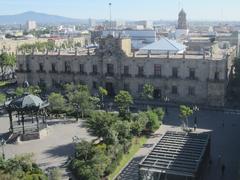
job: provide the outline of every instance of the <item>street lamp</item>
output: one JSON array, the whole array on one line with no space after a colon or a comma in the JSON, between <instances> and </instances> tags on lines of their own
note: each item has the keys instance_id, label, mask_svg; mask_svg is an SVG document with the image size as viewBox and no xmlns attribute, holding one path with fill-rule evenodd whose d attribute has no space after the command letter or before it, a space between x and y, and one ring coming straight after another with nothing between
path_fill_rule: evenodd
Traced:
<instances>
[{"instance_id":1,"label":"street lamp","mask_svg":"<svg viewBox=\"0 0 240 180\"><path fill-rule=\"evenodd\" d=\"M194 122L194 130L196 130L197 124L197 117L196 112L199 111L199 107L195 105L195 107L194 105L192 109L195 113Z\"/></svg>"},{"instance_id":2,"label":"street lamp","mask_svg":"<svg viewBox=\"0 0 240 180\"><path fill-rule=\"evenodd\" d=\"M167 102L171 101L170 100L166 95L163 100L164 100L166 107L165 105L165 110L166 116L168 114L167 103Z\"/></svg>"},{"instance_id":3,"label":"street lamp","mask_svg":"<svg viewBox=\"0 0 240 180\"><path fill-rule=\"evenodd\" d=\"M4 147L6 143L6 141L2 138L0 142L2 149L2 156L4 160L5 158L5 154Z\"/></svg>"}]
</instances>

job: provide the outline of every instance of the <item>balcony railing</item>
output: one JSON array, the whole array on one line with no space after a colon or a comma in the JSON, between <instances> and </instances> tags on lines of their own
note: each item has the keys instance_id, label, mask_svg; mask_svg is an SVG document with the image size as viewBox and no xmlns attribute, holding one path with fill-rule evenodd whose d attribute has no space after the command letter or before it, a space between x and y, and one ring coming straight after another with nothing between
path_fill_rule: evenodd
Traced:
<instances>
[{"instance_id":1,"label":"balcony railing","mask_svg":"<svg viewBox=\"0 0 240 180\"><path fill-rule=\"evenodd\" d=\"M144 74L138 74L134 76L137 78L144 78L148 77Z\"/></svg>"},{"instance_id":2,"label":"balcony railing","mask_svg":"<svg viewBox=\"0 0 240 180\"><path fill-rule=\"evenodd\" d=\"M123 74L120 76L130 78L133 76L130 74Z\"/></svg>"},{"instance_id":3,"label":"balcony railing","mask_svg":"<svg viewBox=\"0 0 240 180\"><path fill-rule=\"evenodd\" d=\"M35 72L40 73L46 73L46 71L44 70L38 70Z\"/></svg>"},{"instance_id":4,"label":"balcony railing","mask_svg":"<svg viewBox=\"0 0 240 180\"><path fill-rule=\"evenodd\" d=\"M31 73L33 71L29 70L20 69L15 71L17 72L15 73Z\"/></svg>"},{"instance_id":5,"label":"balcony railing","mask_svg":"<svg viewBox=\"0 0 240 180\"><path fill-rule=\"evenodd\" d=\"M109 72L105 73L105 76L108 77L113 77L114 75L114 73L112 72Z\"/></svg>"}]
</instances>

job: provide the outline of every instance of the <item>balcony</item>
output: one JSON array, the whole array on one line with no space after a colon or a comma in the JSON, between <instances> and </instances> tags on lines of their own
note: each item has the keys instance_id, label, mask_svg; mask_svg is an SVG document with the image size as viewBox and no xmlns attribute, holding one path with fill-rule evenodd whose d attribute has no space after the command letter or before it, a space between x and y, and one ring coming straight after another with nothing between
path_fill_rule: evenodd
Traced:
<instances>
[{"instance_id":1,"label":"balcony","mask_svg":"<svg viewBox=\"0 0 240 180\"><path fill-rule=\"evenodd\" d=\"M149 78L154 79L160 79L165 78L160 74L155 74L153 75L149 75Z\"/></svg>"},{"instance_id":2,"label":"balcony","mask_svg":"<svg viewBox=\"0 0 240 180\"><path fill-rule=\"evenodd\" d=\"M223 79L209 79L208 77L207 81L210 83L224 83L227 82Z\"/></svg>"},{"instance_id":3,"label":"balcony","mask_svg":"<svg viewBox=\"0 0 240 180\"><path fill-rule=\"evenodd\" d=\"M138 74L134 76L137 78L146 78L147 76L143 74Z\"/></svg>"},{"instance_id":4,"label":"balcony","mask_svg":"<svg viewBox=\"0 0 240 180\"><path fill-rule=\"evenodd\" d=\"M105 76L108 77L113 77L114 75L114 73L112 72L109 72L105 73Z\"/></svg>"},{"instance_id":5,"label":"balcony","mask_svg":"<svg viewBox=\"0 0 240 180\"><path fill-rule=\"evenodd\" d=\"M55 70L52 70L48 72L51 74L58 74L59 72Z\"/></svg>"},{"instance_id":6,"label":"balcony","mask_svg":"<svg viewBox=\"0 0 240 180\"><path fill-rule=\"evenodd\" d=\"M92 72L90 73L89 74L89 75L94 76L99 76L101 74L98 72Z\"/></svg>"},{"instance_id":7,"label":"balcony","mask_svg":"<svg viewBox=\"0 0 240 180\"><path fill-rule=\"evenodd\" d=\"M198 81L200 79L196 77L188 77L185 79L193 81Z\"/></svg>"},{"instance_id":8,"label":"balcony","mask_svg":"<svg viewBox=\"0 0 240 180\"><path fill-rule=\"evenodd\" d=\"M130 74L123 74L120 76L127 78L131 78L133 76Z\"/></svg>"},{"instance_id":9,"label":"balcony","mask_svg":"<svg viewBox=\"0 0 240 180\"><path fill-rule=\"evenodd\" d=\"M73 72L73 74L78 75L87 76L89 74L86 72Z\"/></svg>"},{"instance_id":10,"label":"balcony","mask_svg":"<svg viewBox=\"0 0 240 180\"><path fill-rule=\"evenodd\" d=\"M31 73L33 71L29 70L20 69L15 71L17 72L15 73Z\"/></svg>"},{"instance_id":11,"label":"balcony","mask_svg":"<svg viewBox=\"0 0 240 180\"><path fill-rule=\"evenodd\" d=\"M35 72L40 73L46 73L46 71L44 70L38 70Z\"/></svg>"}]
</instances>

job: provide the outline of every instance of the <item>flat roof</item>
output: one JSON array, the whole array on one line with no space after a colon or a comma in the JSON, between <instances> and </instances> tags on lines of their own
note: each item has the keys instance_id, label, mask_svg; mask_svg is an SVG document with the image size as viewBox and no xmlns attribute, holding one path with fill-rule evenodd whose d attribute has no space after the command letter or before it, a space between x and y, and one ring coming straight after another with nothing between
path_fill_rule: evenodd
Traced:
<instances>
[{"instance_id":1,"label":"flat roof","mask_svg":"<svg viewBox=\"0 0 240 180\"><path fill-rule=\"evenodd\" d=\"M179 132L168 131L164 135L149 154L143 159L139 165L140 170L147 171L163 173L167 174L183 176L190 177L195 177L198 170L204 154L205 154L206 149L210 139L210 135L207 133L200 133L202 134L192 133Z\"/></svg>"}]
</instances>

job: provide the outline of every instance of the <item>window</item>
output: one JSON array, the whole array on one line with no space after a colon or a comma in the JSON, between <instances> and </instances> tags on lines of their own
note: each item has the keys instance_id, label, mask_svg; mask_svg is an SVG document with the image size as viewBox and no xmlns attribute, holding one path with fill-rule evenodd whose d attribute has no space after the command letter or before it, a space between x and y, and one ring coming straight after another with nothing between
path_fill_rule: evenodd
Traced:
<instances>
[{"instance_id":1,"label":"window","mask_svg":"<svg viewBox=\"0 0 240 180\"><path fill-rule=\"evenodd\" d=\"M39 63L39 71L42 72L44 71L43 63Z\"/></svg>"},{"instance_id":2,"label":"window","mask_svg":"<svg viewBox=\"0 0 240 180\"><path fill-rule=\"evenodd\" d=\"M172 94L177 95L178 94L178 90L177 86L172 86Z\"/></svg>"},{"instance_id":3,"label":"window","mask_svg":"<svg viewBox=\"0 0 240 180\"><path fill-rule=\"evenodd\" d=\"M138 75L140 76L144 76L144 70L143 66L139 66L138 69Z\"/></svg>"},{"instance_id":4,"label":"window","mask_svg":"<svg viewBox=\"0 0 240 180\"><path fill-rule=\"evenodd\" d=\"M113 74L114 76L114 65L112 64L107 64L107 74L112 76Z\"/></svg>"},{"instance_id":5,"label":"window","mask_svg":"<svg viewBox=\"0 0 240 180\"><path fill-rule=\"evenodd\" d=\"M98 85L97 86L97 82L93 81L93 85L92 83L93 89L97 89Z\"/></svg>"},{"instance_id":6,"label":"window","mask_svg":"<svg viewBox=\"0 0 240 180\"><path fill-rule=\"evenodd\" d=\"M174 78L178 78L178 68L174 67L173 69L172 67L172 77Z\"/></svg>"},{"instance_id":7,"label":"window","mask_svg":"<svg viewBox=\"0 0 240 180\"><path fill-rule=\"evenodd\" d=\"M92 68L93 74L95 74L95 76L98 72L97 65L93 65Z\"/></svg>"},{"instance_id":8,"label":"window","mask_svg":"<svg viewBox=\"0 0 240 180\"><path fill-rule=\"evenodd\" d=\"M71 69L70 62L65 62L65 72L71 72Z\"/></svg>"},{"instance_id":9,"label":"window","mask_svg":"<svg viewBox=\"0 0 240 180\"><path fill-rule=\"evenodd\" d=\"M26 65L26 69L29 73L30 70L30 67L28 63Z\"/></svg>"},{"instance_id":10,"label":"window","mask_svg":"<svg viewBox=\"0 0 240 180\"><path fill-rule=\"evenodd\" d=\"M129 66L124 66L124 75L129 75Z\"/></svg>"},{"instance_id":11,"label":"window","mask_svg":"<svg viewBox=\"0 0 240 180\"><path fill-rule=\"evenodd\" d=\"M214 76L214 80L217 81L219 81L219 72L215 72Z\"/></svg>"},{"instance_id":12,"label":"window","mask_svg":"<svg viewBox=\"0 0 240 180\"><path fill-rule=\"evenodd\" d=\"M154 67L154 76L161 76L161 65L157 64L155 64Z\"/></svg>"},{"instance_id":13,"label":"window","mask_svg":"<svg viewBox=\"0 0 240 180\"><path fill-rule=\"evenodd\" d=\"M80 74L84 74L84 64L80 64L79 66Z\"/></svg>"},{"instance_id":14,"label":"window","mask_svg":"<svg viewBox=\"0 0 240 180\"><path fill-rule=\"evenodd\" d=\"M23 64L19 64L19 71L23 71Z\"/></svg>"},{"instance_id":15,"label":"window","mask_svg":"<svg viewBox=\"0 0 240 180\"><path fill-rule=\"evenodd\" d=\"M190 68L189 71L189 78L191 79L195 79L196 78L195 75L195 69L194 68Z\"/></svg>"},{"instance_id":16,"label":"window","mask_svg":"<svg viewBox=\"0 0 240 180\"><path fill-rule=\"evenodd\" d=\"M195 96L195 88L193 87L189 87L188 90L188 95L193 96Z\"/></svg>"},{"instance_id":17,"label":"window","mask_svg":"<svg viewBox=\"0 0 240 180\"><path fill-rule=\"evenodd\" d=\"M52 72L56 72L56 67L55 63L53 63L51 64L52 68Z\"/></svg>"}]
</instances>

